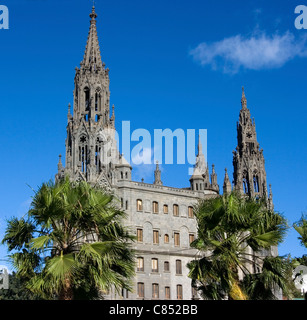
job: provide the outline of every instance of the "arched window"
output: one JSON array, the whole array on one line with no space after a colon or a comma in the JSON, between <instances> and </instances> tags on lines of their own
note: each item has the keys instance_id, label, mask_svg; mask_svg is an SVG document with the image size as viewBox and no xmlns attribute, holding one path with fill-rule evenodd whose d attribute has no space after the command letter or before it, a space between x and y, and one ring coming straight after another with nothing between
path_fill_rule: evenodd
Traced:
<instances>
[{"instance_id":1,"label":"arched window","mask_svg":"<svg viewBox=\"0 0 307 320\"><path fill-rule=\"evenodd\" d=\"M90 105L90 89L87 87L84 88L85 102L85 111L89 111Z\"/></svg>"},{"instance_id":2,"label":"arched window","mask_svg":"<svg viewBox=\"0 0 307 320\"><path fill-rule=\"evenodd\" d=\"M244 194L249 194L249 183L247 177L248 177L247 172L244 172L243 175L243 181L242 179L243 186L243 190Z\"/></svg>"},{"instance_id":3,"label":"arched window","mask_svg":"<svg viewBox=\"0 0 307 320\"><path fill-rule=\"evenodd\" d=\"M95 94L95 110L97 113L98 109L98 99L99 95L97 91Z\"/></svg>"},{"instance_id":4,"label":"arched window","mask_svg":"<svg viewBox=\"0 0 307 320\"><path fill-rule=\"evenodd\" d=\"M97 173L100 173L101 171L101 164L103 160L102 157L103 156L102 151L103 142L101 141L99 137L97 137L95 151L95 164Z\"/></svg>"},{"instance_id":5,"label":"arched window","mask_svg":"<svg viewBox=\"0 0 307 320\"><path fill-rule=\"evenodd\" d=\"M259 180L257 175L254 175L253 178L254 192L258 193L259 191Z\"/></svg>"},{"instance_id":6,"label":"arched window","mask_svg":"<svg viewBox=\"0 0 307 320\"><path fill-rule=\"evenodd\" d=\"M87 167L87 161L88 149L86 136L82 135L80 138L79 145L79 160L81 167L81 172L84 172L85 174Z\"/></svg>"}]
</instances>

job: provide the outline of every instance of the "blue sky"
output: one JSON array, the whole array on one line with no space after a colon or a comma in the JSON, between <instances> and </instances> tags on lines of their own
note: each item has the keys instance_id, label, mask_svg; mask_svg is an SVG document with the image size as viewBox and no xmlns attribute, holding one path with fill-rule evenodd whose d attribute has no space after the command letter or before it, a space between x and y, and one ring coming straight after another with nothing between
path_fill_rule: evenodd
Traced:
<instances>
[{"instance_id":1,"label":"blue sky","mask_svg":"<svg viewBox=\"0 0 307 320\"><path fill-rule=\"evenodd\" d=\"M221 188L226 166L232 179L232 152L236 146L236 123L240 112L241 86L245 87L248 106L255 120L260 147L264 149L268 184L272 184L275 209L283 214L292 226L307 209L306 193L307 179L306 110L307 30L297 30L294 25L296 6L303 3L296 1L253 1L157 0L153 1L97 0L96 5L98 32L103 60L110 69L111 104L115 104L117 128L120 132L121 121L131 121L131 129L144 128L151 132L155 129L208 129L208 161L210 166L214 163ZM65 154L67 104L73 101L74 72L83 57L89 26L90 0L5 0L1 3L8 6L10 15L10 30L0 30L1 48L0 53L0 103L2 115L0 119L0 154L1 176L0 239L4 233L6 219L12 216L20 217L27 212L33 192L29 186L35 189L43 182L53 178L57 170L58 154ZM162 178L164 185L183 187L189 186L188 165L162 165ZM291 229L285 241L279 248L279 253L300 256L307 253L305 248L300 245L297 233ZM142 177L151 184L154 174L143 168L134 168L133 178L139 181ZM0 245L0 259L5 259L6 249Z\"/></svg>"}]
</instances>

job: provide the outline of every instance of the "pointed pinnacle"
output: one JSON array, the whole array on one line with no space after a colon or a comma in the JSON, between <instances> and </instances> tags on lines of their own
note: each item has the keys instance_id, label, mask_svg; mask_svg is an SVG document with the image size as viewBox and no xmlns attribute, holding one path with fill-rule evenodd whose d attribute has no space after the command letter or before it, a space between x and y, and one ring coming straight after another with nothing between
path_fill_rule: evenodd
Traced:
<instances>
[{"instance_id":1,"label":"pointed pinnacle","mask_svg":"<svg viewBox=\"0 0 307 320\"><path fill-rule=\"evenodd\" d=\"M245 96L244 87L242 87L242 94L241 103L242 107L246 107L247 103L246 97Z\"/></svg>"}]
</instances>

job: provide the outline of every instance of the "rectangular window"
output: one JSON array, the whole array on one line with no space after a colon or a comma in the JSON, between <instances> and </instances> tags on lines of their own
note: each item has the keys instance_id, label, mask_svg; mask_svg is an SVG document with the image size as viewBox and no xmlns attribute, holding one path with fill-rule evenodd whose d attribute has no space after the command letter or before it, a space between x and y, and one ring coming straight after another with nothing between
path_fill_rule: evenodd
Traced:
<instances>
[{"instance_id":1,"label":"rectangular window","mask_svg":"<svg viewBox=\"0 0 307 320\"><path fill-rule=\"evenodd\" d=\"M155 230L153 232L153 244L159 244L159 231Z\"/></svg>"},{"instance_id":2,"label":"rectangular window","mask_svg":"<svg viewBox=\"0 0 307 320\"><path fill-rule=\"evenodd\" d=\"M168 214L168 205L164 205L163 208L163 212L164 214Z\"/></svg>"},{"instance_id":3,"label":"rectangular window","mask_svg":"<svg viewBox=\"0 0 307 320\"><path fill-rule=\"evenodd\" d=\"M173 207L173 215L175 216L179 216L179 206L176 204L174 204Z\"/></svg>"},{"instance_id":4,"label":"rectangular window","mask_svg":"<svg viewBox=\"0 0 307 320\"><path fill-rule=\"evenodd\" d=\"M158 299L159 297L159 284L154 283L153 285L152 283L152 298L154 299Z\"/></svg>"},{"instance_id":5,"label":"rectangular window","mask_svg":"<svg viewBox=\"0 0 307 320\"><path fill-rule=\"evenodd\" d=\"M170 235L166 234L164 236L164 243L169 243L169 236Z\"/></svg>"},{"instance_id":6,"label":"rectangular window","mask_svg":"<svg viewBox=\"0 0 307 320\"><path fill-rule=\"evenodd\" d=\"M158 211L158 202L154 201L153 204L153 213L156 213L157 215Z\"/></svg>"},{"instance_id":7,"label":"rectangular window","mask_svg":"<svg viewBox=\"0 0 307 320\"><path fill-rule=\"evenodd\" d=\"M175 231L174 236L174 245L176 246L180 246L180 233L176 233Z\"/></svg>"},{"instance_id":8,"label":"rectangular window","mask_svg":"<svg viewBox=\"0 0 307 320\"><path fill-rule=\"evenodd\" d=\"M189 243L191 244L195 239L195 238L194 234L189 234Z\"/></svg>"},{"instance_id":9,"label":"rectangular window","mask_svg":"<svg viewBox=\"0 0 307 320\"><path fill-rule=\"evenodd\" d=\"M194 208L190 206L189 208L188 206L188 216L189 218L193 218L194 216L193 209Z\"/></svg>"},{"instance_id":10,"label":"rectangular window","mask_svg":"<svg viewBox=\"0 0 307 320\"><path fill-rule=\"evenodd\" d=\"M143 210L142 201L143 200L138 199L137 202L137 211L142 211Z\"/></svg>"},{"instance_id":11,"label":"rectangular window","mask_svg":"<svg viewBox=\"0 0 307 320\"><path fill-rule=\"evenodd\" d=\"M137 271L144 271L144 258L140 257L138 257L137 260Z\"/></svg>"},{"instance_id":12,"label":"rectangular window","mask_svg":"<svg viewBox=\"0 0 307 320\"><path fill-rule=\"evenodd\" d=\"M144 298L144 283L138 282L137 285L137 297L140 298Z\"/></svg>"},{"instance_id":13,"label":"rectangular window","mask_svg":"<svg viewBox=\"0 0 307 320\"><path fill-rule=\"evenodd\" d=\"M176 260L176 274L178 275L182 275L182 261L180 260Z\"/></svg>"},{"instance_id":14,"label":"rectangular window","mask_svg":"<svg viewBox=\"0 0 307 320\"><path fill-rule=\"evenodd\" d=\"M152 260L152 272L158 272L158 259L154 258Z\"/></svg>"},{"instance_id":15,"label":"rectangular window","mask_svg":"<svg viewBox=\"0 0 307 320\"><path fill-rule=\"evenodd\" d=\"M183 298L183 296L182 285L177 285L177 300L182 300Z\"/></svg>"},{"instance_id":16,"label":"rectangular window","mask_svg":"<svg viewBox=\"0 0 307 320\"><path fill-rule=\"evenodd\" d=\"M139 242L143 242L143 229L137 229L137 241Z\"/></svg>"},{"instance_id":17,"label":"rectangular window","mask_svg":"<svg viewBox=\"0 0 307 320\"><path fill-rule=\"evenodd\" d=\"M170 299L170 287L165 287L165 299Z\"/></svg>"},{"instance_id":18,"label":"rectangular window","mask_svg":"<svg viewBox=\"0 0 307 320\"><path fill-rule=\"evenodd\" d=\"M164 270L165 272L169 272L170 271L169 267L169 263L170 262L166 261L164 263Z\"/></svg>"}]
</instances>

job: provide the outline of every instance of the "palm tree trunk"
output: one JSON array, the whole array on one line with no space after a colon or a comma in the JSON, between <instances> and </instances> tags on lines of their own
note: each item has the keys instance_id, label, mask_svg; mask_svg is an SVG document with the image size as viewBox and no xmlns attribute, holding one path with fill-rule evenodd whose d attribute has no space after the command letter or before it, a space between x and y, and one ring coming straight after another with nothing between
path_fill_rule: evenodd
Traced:
<instances>
[{"instance_id":1,"label":"palm tree trunk","mask_svg":"<svg viewBox=\"0 0 307 320\"><path fill-rule=\"evenodd\" d=\"M239 282L234 282L229 293L229 300L247 300L247 297L240 287L238 283Z\"/></svg>"},{"instance_id":2,"label":"palm tree trunk","mask_svg":"<svg viewBox=\"0 0 307 320\"><path fill-rule=\"evenodd\" d=\"M68 277L66 277L63 287L59 295L59 300L73 300L73 290L71 284L71 279Z\"/></svg>"}]
</instances>

